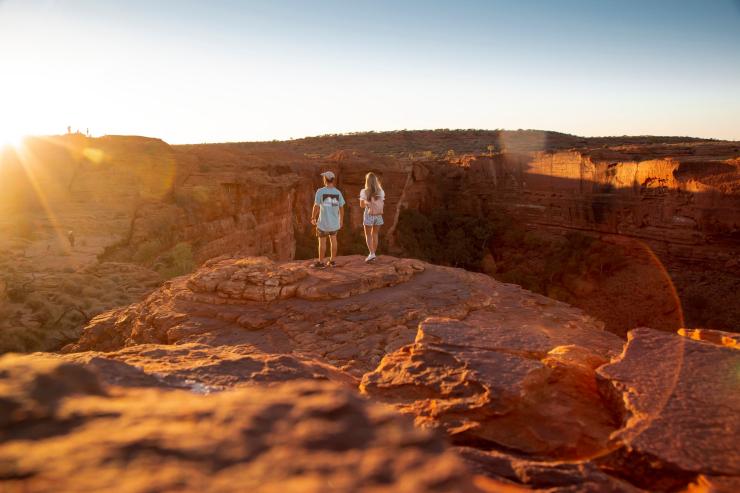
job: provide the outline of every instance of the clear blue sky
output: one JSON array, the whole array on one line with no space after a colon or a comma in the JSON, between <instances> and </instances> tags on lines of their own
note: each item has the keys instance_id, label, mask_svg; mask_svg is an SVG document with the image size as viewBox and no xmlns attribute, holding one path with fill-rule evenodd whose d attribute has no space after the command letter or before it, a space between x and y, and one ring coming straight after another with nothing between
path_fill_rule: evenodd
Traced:
<instances>
[{"instance_id":1,"label":"clear blue sky","mask_svg":"<svg viewBox=\"0 0 740 493\"><path fill-rule=\"evenodd\" d=\"M585 135L666 134L740 139L740 0L605 0L427 1L345 0L341 1L131 0L0 0L0 139L20 133L60 133L69 125L98 134L126 133L161 137L171 143L264 140L349 131L433 128L538 128Z\"/></svg>"}]
</instances>

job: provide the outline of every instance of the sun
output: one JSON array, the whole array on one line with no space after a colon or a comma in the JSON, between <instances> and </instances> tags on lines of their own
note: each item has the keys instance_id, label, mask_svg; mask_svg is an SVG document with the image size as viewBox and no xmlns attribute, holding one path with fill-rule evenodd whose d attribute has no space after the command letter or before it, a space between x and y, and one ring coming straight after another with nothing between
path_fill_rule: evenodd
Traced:
<instances>
[{"instance_id":1,"label":"sun","mask_svg":"<svg viewBox=\"0 0 740 493\"><path fill-rule=\"evenodd\" d=\"M0 148L7 147L13 147L17 148L21 146L28 134L10 125L4 125L0 121Z\"/></svg>"},{"instance_id":2,"label":"sun","mask_svg":"<svg viewBox=\"0 0 740 493\"><path fill-rule=\"evenodd\" d=\"M26 135L19 133L15 134L11 133L2 133L0 136L0 147L9 147L18 148L22 146L24 142Z\"/></svg>"}]
</instances>

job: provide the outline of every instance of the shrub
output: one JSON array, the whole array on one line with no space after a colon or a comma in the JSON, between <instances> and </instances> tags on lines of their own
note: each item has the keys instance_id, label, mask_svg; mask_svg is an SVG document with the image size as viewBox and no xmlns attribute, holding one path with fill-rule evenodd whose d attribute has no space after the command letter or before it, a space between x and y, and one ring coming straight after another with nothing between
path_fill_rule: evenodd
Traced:
<instances>
[{"instance_id":1,"label":"shrub","mask_svg":"<svg viewBox=\"0 0 740 493\"><path fill-rule=\"evenodd\" d=\"M133 256L134 261L141 264L147 264L151 262L159 255L162 250L162 243L157 239L153 239L141 243L136 250Z\"/></svg>"},{"instance_id":2,"label":"shrub","mask_svg":"<svg viewBox=\"0 0 740 493\"><path fill-rule=\"evenodd\" d=\"M339 231L338 237L340 249L340 253L343 255L352 255L357 254L364 255L368 252L363 229L353 229L346 227ZM314 237L314 252L316 252L317 242ZM330 248L328 241L327 240L327 256ZM384 239L381 234L381 243Z\"/></svg>"},{"instance_id":3,"label":"shrub","mask_svg":"<svg viewBox=\"0 0 740 493\"><path fill-rule=\"evenodd\" d=\"M462 216L443 209L436 210L428 216L420 212L406 209L401 212L397 229L399 243L409 256L444 265L449 265L474 270L480 270L481 262L490 239L496 230L495 225L489 221L472 216Z\"/></svg>"},{"instance_id":4,"label":"shrub","mask_svg":"<svg viewBox=\"0 0 740 493\"><path fill-rule=\"evenodd\" d=\"M25 301L26 305L30 308L35 311L41 310L43 308L47 306L47 301L37 294L31 294Z\"/></svg>"},{"instance_id":5,"label":"shrub","mask_svg":"<svg viewBox=\"0 0 740 493\"><path fill-rule=\"evenodd\" d=\"M415 210L409 209L403 209L399 215L397 230L397 235L400 244L408 256L427 261L431 260L431 254L436 243L436 238L433 225L430 219L425 215Z\"/></svg>"},{"instance_id":6,"label":"shrub","mask_svg":"<svg viewBox=\"0 0 740 493\"><path fill-rule=\"evenodd\" d=\"M11 302L18 303L24 302L33 290L30 281L23 278L23 276L16 274L7 274L3 277L6 287L6 293L8 298Z\"/></svg>"},{"instance_id":7,"label":"shrub","mask_svg":"<svg viewBox=\"0 0 740 493\"><path fill-rule=\"evenodd\" d=\"M98 287L90 285L82 287L82 291L81 294L86 298L95 298L99 297L102 293L102 291Z\"/></svg>"},{"instance_id":8,"label":"shrub","mask_svg":"<svg viewBox=\"0 0 740 493\"><path fill-rule=\"evenodd\" d=\"M163 258L163 264L160 268L159 273L166 279L186 274L192 271L195 266L191 245L186 242L180 242L171 249Z\"/></svg>"},{"instance_id":9,"label":"shrub","mask_svg":"<svg viewBox=\"0 0 740 493\"><path fill-rule=\"evenodd\" d=\"M63 292L74 295L81 295L84 284L78 279L67 279L61 283L61 287Z\"/></svg>"},{"instance_id":10,"label":"shrub","mask_svg":"<svg viewBox=\"0 0 740 493\"><path fill-rule=\"evenodd\" d=\"M179 189L174 192L173 197L175 203L184 209L191 210L203 205L211 201L211 192L207 187L201 186L196 186L191 189Z\"/></svg>"}]
</instances>

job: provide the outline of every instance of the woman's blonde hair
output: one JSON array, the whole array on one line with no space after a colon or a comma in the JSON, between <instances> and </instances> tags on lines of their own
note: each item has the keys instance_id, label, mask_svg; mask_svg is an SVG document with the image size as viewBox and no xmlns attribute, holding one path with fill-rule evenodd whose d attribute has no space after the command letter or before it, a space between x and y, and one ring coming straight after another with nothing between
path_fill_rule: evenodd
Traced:
<instances>
[{"instance_id":1,"label":"woman's blonde hair","mask_svg":"<svg viewBox=\"0 0 740 493\"><path fill-rule=\"evenodd\" d=\"M368 172L365 177L365 185L364 190L368 201L380 195L383 190L381 183L378 177L372 172Z\"/></svg>"}]
</instances>

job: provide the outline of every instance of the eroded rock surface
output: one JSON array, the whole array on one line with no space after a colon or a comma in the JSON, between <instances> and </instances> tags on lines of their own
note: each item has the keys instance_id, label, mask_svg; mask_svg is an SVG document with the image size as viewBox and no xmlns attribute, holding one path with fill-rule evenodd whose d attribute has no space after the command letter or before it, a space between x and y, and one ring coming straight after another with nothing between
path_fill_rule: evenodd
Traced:
<instances>
[{"instance_id":1,"label":"eroded rock surface","mask_svg":"<svg viewBox=\"0 0 740 493\"><path fill-rule=\"evenodd\" d=\"M210 261L192 276L174 279L141 303L100 315L86 327L80 341L68 350L115 350L125 346L146 343L169 344L197 342L213 345L244 345L265 353L295 353L332 364L358 377L375 367L383 355L414 340L418 323L426 317L436 315L463 318L473 311L485 309L506 292L513 303L507 310L513 312L521 307L520 288L501 284L483 275L423 263L418 261L383 256L371 265L366 264L362 256L339 257L337 269L313 270L308 262L275 263L267 259L225 259Z\"/></svg>"},{"instance_id":2,"label":"eroded rock surface","mask_svg":"<svg viewBox=\"0 0 740 493\"><path fill-rule=\"evenodd\" d=\"M701 474L708 476L740 477L740 376L740 352L737 348L691 339L640 327L630 332L624 353L616 360L597 371L605 391L624 407L624 426L612 437L621 447L601 460L606 468L617 468L620 473L649 488L670 488L683 479Z\"/></svg>"},{"instance_id":3,"label":"eroded rock surface","mask_svg":"<svg viewBox=\"0 0 740 493\"><path fill-rule=\"evenodd\" d=\"M337 392L361 392L414 418L418 428L443 431L475 475L475 487L485 491L515 491L528 488L550 491L697 491L726 490L739 476L737 379L738 353L734 334L702 330L682 331L682 335L643 329L633 330L628 343L604 329L604 324L568 305L476 273L385 256L369 265L359 256L340 257L336 269L314 270L308 262L274 262L265 258L218 258L208 262L192 275L173 279L140 303L100 315L86 327L82 339L53 361L95 371L107 385L92 387L107 402L135 394L179 401L183 389L223 402L253 390L261 399L273 389L280 396L286 380L321 380ZM34 387L31 377L20 382L13 392ZM302 469L309 479L314 469Z\"/></svg>"},{"instance_id":4,"label":"eroded rock surface","mask_svg":"<svg viewBox=\"0 0 740 493\"><path fill-rule=\"evenodd\" d=\"M364 376L360 389L375 398L394 403L403 411L415 415L418 425L443 426L455 441L465 443L485 443L534 455L564 458L584 456L602 449L618 424L612 411L599 393L596 385L595 370L621 351L621 341L615 336L601 330L592 322L575 318L571 307L553 305L546 311L532 313L526 321L495 310L476 312L463 321L429 318L420 325L415 343L386 356L375 371Z\"/></svg>"},{"instance_id":5,"label":"eroded rock surface","mask_svg":"<svg viewBox=\"0 0 740 493\"><path fill-rule=\"evenodd\" d=\"M478 491L460 460L436 435L415 427L386 408L366 401L333 384L317 382L288 383L266 389L256 387L203 396L175 390L109 388L99 382L94 372L76 364L36 355L27 357L9 356L0 359L0 481L3 491L105 491L132 492L173 491L228 492L232 491L289 492L439 492Z\"/></svg>"},{"instance_id":6,"label":"eroded rock surface","mask_svg":"<svg viewBox=\"0 0 740 493\"><path fill-rule=\"evenodd\" d=\"M644 491L628 482L603 472L595 465L588 461L545 461L492 450L488 451L470 447L458 447L457 451L474 472L507 480L533 489L546 491L550 493L580 492L599 493L635 493Z\"/></svg>"},{"instance_id":7,"label":"eroded rock surface","mask_svg":"<svg viewBox=\"0 0 740 493\"><path fill-rule=\"evenodd\" d=\"M149 344L127 347L118 351L105 353L90 351L54 356L94 369L102 380L111 385L141 387L147 386L181 388L200 393L209 393L237 387L259 385L263 386L293 380L307 379L312 380L330 380L354 389L358 383L356 379L330 365L296 355L255 352L252 348L240 346L211 346L194 343L175 345L159 345Z\"/></svg>"}]
</instances>

